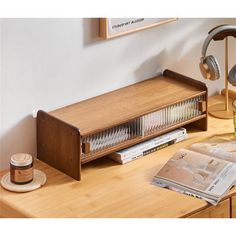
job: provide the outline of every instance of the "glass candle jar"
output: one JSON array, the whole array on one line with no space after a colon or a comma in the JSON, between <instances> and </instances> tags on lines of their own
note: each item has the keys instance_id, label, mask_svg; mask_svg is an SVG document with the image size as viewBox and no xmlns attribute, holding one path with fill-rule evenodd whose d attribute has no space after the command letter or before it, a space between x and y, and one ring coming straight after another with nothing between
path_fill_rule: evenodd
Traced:
<instances>
[{"instance_id":1,"label":"glass candle jar","mask_svg":"<svg viewBox=\"0 0 236 236\"><path fill-rule=\"evenodd\" d=\"M234 130L234 135L236 138L236 100L234 100L232 104L233 110L233 116Z\"/></svg>"},{"instance_id":2,"label":"glass candle jar","mask_svg":"<svg viewBox=\"0 0 236 236\"><path fill-rule=\"evenodd\" d=\"M18 153L11 156L10 165L10 174L11 182L15 183L16 184L26 184L32 181L33 179L33 159L31 155L30 154L22 153Z\"/></svg>"}]
</instances>

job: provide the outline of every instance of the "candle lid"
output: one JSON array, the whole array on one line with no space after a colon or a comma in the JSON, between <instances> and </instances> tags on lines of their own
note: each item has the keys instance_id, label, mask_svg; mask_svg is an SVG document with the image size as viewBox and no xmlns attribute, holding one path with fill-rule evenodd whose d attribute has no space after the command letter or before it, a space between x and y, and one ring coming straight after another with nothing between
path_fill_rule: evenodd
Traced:
<instances>
[{"instance_id":1,"label":"candle lid","mask_svg":"<svg viewBox=\"0 0 236 236\"><path fill-rule=\"evenodd\" d=\"M11 160L10 163L15 166L24 166L28 165L32 163L33 159L31 155L26 153L19 153L15 154L11 156Z\"/></svg>"}]
</instances>

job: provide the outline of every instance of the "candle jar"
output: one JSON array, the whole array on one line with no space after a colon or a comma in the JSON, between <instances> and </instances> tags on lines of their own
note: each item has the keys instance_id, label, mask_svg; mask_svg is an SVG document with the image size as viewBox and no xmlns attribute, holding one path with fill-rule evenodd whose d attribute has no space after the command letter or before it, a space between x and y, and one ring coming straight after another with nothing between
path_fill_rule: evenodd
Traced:
<instances>
[{"instance_id":1,"label":"candle jar","mask_svg":"<svg viewBox=\"0 0 236 236\"><path fill-rule=\"evenodd\" d=\"M234 135L236 138L236 100L234 100L232 104L233 110L233 116L234 130Z\"/></svg>"},{"instance_id":2,"label":"candle jar","mask_svg":"<svg viewBox=\"0 0 236 236\"><path fill-rule=\"evenodd\" d=\"M15 183L16 184L25 184L30 183L33 179L33 159L31 155L30 154L22 153L18 153L11 156L10 165L10 174L11 182Z\"/></svg>"}]
</instances>

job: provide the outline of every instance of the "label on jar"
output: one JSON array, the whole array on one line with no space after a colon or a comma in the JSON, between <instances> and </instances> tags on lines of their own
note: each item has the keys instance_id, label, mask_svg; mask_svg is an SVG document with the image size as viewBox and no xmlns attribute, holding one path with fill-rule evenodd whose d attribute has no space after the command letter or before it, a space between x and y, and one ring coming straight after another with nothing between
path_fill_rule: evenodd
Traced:
<instances>
[{"instance_id":1,"label":"label on jar","mask_svg":"<svg viewBox=\"0 0 236 236\"><path fill-rule=\"evenodd\" d=\"M33 179L33 167L31 167L31 168L23 170L15 170L14 173L15 171L14 176L14 181L19 183L24 182L25 182L29 181Z\"/></svg>"}]
</instances>

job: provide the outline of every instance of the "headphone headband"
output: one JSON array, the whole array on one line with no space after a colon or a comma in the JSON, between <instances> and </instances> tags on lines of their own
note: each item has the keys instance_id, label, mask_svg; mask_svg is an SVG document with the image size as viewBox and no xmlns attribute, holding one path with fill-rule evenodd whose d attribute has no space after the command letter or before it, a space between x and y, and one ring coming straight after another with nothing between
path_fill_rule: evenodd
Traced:
<instances>
[{"instance_id":1,"label":"headphone headband","mask_svg":"<svg viewBox=\"0 0 236 236\"><path fill-rule=\"evenodd\" d=\"M205 58L207 49L209 45L211 40L219 34L223 33L224 32L230 31L234 32L235 35L236 31L236 25L224 25L217 27L212 30L209 34L205 40L205 41L202 47L202 58Z\"/></svg>"}]
</instances>

